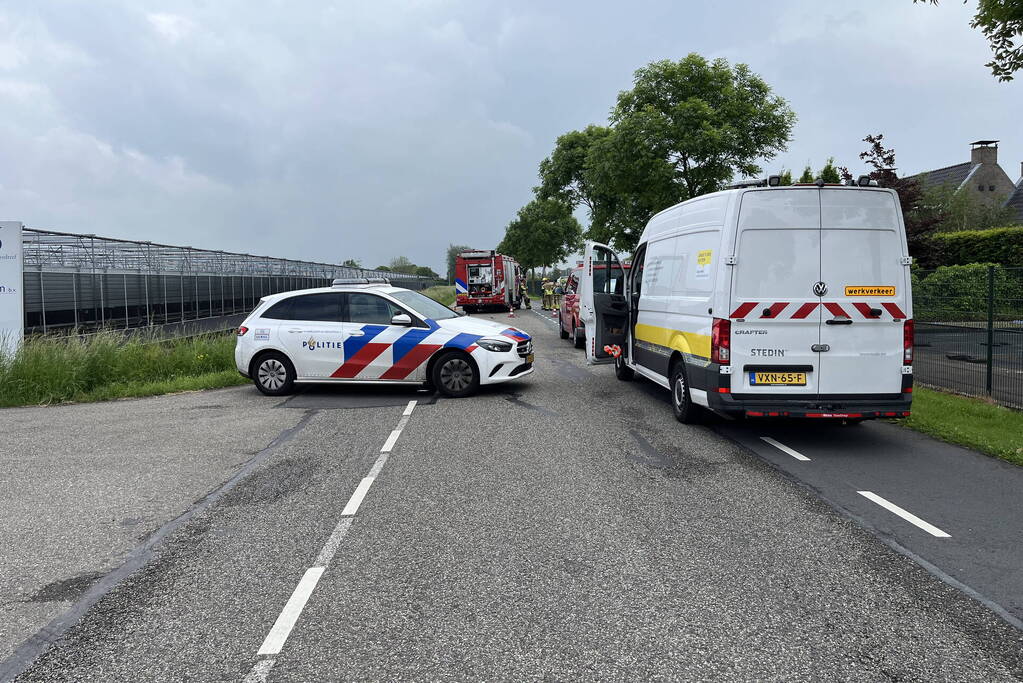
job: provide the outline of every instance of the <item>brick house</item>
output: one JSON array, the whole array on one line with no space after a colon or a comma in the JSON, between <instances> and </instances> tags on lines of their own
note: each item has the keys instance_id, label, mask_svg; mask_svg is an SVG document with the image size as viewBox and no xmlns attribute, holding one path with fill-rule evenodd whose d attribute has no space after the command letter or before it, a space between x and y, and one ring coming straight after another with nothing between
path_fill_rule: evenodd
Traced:
<instances>
[{"instance_id":1,"label":"brick house","mask_svg":"<svg viewBox=\"0 0 1023 683\"><path fill-rule=\"evenodd\" d=\"M1021 177L1015 183L997 162L998 140L980 140L971 143L971 160L967 162L917 174L911 177L920 182L923 187L946 185L953 187L958 192L968 192L977 198L989 204L997 203L1016 210L1016 221L1023 222L1023 164L1021 164Z\"/></svg>"}]
</instances>

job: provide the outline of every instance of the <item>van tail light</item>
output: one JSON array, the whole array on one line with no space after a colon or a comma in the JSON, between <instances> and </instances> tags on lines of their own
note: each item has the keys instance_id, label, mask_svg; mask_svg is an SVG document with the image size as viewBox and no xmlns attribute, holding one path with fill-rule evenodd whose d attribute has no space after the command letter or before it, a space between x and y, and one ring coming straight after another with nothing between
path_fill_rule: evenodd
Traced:
<instances>
[{"instance_id":1,"label":"van tail light","mask_svg":"<svg viewBox=\"0 0 1023 683\"><path fill-rule=\"evenodd\" d=\"M914 329L914 322L911 318L904 321L904 346L903 359L904 365L912 365L913 361Z\"/></svg>"},{"instance_id":2,"label":"van tail light","mask_svg":"<svg viewBox=\"0 0 1023 683\"><path fill-rule=\"evenodd\" d=\"M712 325L712 339L711 362L722 365L730 365L730 331L731 325L730 320L726 319L714 318Z\"/></svg>"},{"instance_id":3,"label":"van tail light","mask_svg":"<svg viewBox=\"0 0 1023 683\"><path fill-rule=\"evenodd\" d=\"M247 333L248 329L248 328L244 326L240 326L237 330L237 336L239 337L243 336Z\"/></svg>"}]
</instances>

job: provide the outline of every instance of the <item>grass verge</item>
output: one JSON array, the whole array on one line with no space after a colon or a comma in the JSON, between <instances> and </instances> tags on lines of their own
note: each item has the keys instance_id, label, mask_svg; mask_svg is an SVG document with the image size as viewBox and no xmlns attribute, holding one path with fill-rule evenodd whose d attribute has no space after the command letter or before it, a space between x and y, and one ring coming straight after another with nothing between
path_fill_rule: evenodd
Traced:
<instances>
[{"instance_id":1,"label":"grass verge","mask_svg":"<svg viewBox=\"0 0 1023 683\"><path fill-rule=\"evenodd\" d=\"M450 285L440 285L421 290L422 294L446 306L451 307L455 305L455 294L454 287Z\"/></svg>"},{"instance_id":2,"label":"grass verge","mask_svg":"<svg viewBox=\"0 0 1023 683\"><path fill-rule=\"evenodd\" d=\"M897 421L905 426L948 442L968 447L1019 465L1023 465L1023 413L982 400L920 388L914 391L911 416Z\"/></svg>"},{"instance_id":3,"label":"grass verge","mask_svg":"<svg viewBox=\"0 0 1023 683\"><path fill-rule=\"evenodd\" d=\"M107 400L238 385L247 381L236 372L233 358L235 339L233 334L222 333L183 338L161 339L142 335L126 338L120 333L110 332L83 337L37 337L27 339L14 357L0 357L0 407Z\"/></svg>"}]
</instances>

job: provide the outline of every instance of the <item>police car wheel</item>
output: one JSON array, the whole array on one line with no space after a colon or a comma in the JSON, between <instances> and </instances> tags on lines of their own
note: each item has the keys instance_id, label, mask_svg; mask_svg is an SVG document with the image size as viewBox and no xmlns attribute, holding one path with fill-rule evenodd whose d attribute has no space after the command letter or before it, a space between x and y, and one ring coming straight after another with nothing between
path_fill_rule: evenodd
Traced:
<instances>
[{"instance_id":1,"label":"police car wheel","mask_svg":"<svg viewBox=\"0 0 1023 683\"><path fill-rule=\"evenodd\" d=\"M700 407L695 405L691 402L689 390L682 363L677 363L673 369L670 383L673 413L677 421L686 424L694 424L700 422Z\"/></svg>"},{"instance_id":2,"label":"police car wheel","mask_svg":"<svg viewBox=\"0 0 1023 683\"><path fill-rule=\"evenodd\" d=\"M278 353L270 353L262 356L257 362L253 378L257 388L261 393L271 396L278 396L290 393L294 385L295 373L293 366L286 357Z\"/></svg>"},{"instance_id":3,"label":"police car wheel","mask_svg":"<svg viewBox=\"0 0 1023 683\"><path fill-rule=\"evenodd\" d=\"M620 355L616 357L614 362L615 374L617 378L622 381L631 381L634 376L634 370L628 367L625 363L624 355ZM579 344L577 337L577 346L583 347L585 343Z\"/></svg>"},{"instance_id":4,"label":"police car wheel","mask_svg":"<svg viewBox=\"0 0 1023 683\"><path fill-rule=\"evenodd\" d=\"M471 395L477 391L479 386L479 375L477 369L471 360L464 353L452 352L438 359L433 367L432 376L432 383L443 395L454 398L459 398Z\"/></svg>"}]
</instances>

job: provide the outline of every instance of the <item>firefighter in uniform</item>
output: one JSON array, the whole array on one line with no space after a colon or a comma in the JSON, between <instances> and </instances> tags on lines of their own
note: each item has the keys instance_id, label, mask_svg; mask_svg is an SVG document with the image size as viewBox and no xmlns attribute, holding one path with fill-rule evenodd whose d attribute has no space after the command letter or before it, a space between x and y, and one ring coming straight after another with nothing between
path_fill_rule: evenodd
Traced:
<instances>
[{"instance_id":1,"label":"firefighter in uniform","mask_svg":"<svg viewBox=\"0 0 1023 683\"><path fill-rule=\"evenodd\" d=\"M561 302L561 298L564 293L565 278L559 278L555 284L553 305L555 310L560 310Z\"/></svg>"},{"instance_id":2,"label":"firefighter in uniform","mask_svg":"<svg viewBox=\"0 0 1023 683\"><path fill-rule=\"evenodd\" d=\"M531 309L531 303L528 292L527 284L525 279L522 279L519 284L520 297L522 302L526 309Z\"/></svg>"},{"instance_id":3,"label":"firefighter in uniform","mask_svg":"<svg viewBox=\"0 0 1023 683\"><path fill-rule=\"evenodd\" d=\"M542 283L543 299L543 310L553 310L554 290L554 283L547 278L545 276Z\"/></svg>"}]
</instances>

